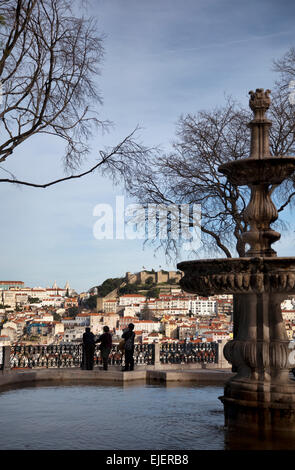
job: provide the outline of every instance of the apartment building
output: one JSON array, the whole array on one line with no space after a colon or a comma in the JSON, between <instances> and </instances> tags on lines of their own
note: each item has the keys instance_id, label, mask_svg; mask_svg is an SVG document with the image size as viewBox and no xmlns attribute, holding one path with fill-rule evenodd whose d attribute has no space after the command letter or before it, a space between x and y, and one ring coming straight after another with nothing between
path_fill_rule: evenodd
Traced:
<instances>
[{"instance_id":1,"label":"apartment building","mask_svg":"<svg viewBox=\"0 0 295 470\"><path fill-rule=\"evenodd\" d=\"M119 306L129 306L135 304L142 304L146 302L146 297L140 294L126 294L124 295L119 297Z\"/></svg>"}]
</instances>

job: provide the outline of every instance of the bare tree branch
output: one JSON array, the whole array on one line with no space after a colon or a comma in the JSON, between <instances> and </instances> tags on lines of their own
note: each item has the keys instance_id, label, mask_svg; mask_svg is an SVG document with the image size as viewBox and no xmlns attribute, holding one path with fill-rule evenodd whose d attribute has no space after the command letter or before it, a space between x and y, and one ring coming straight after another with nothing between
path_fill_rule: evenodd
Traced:
<instances>
[{"instance_id":1,"label":"bare tree branch","mask_svg":"<svg viewBox=\"0 0 295 470\"><path fill-rule=\"evenodd\" d=\"M137 127L133 132L121 141L117 146L110 150L106 151L100 151L101 160L89 169L83 172L58 179L47 183L41 184L35 183L19 180L11 174L12 178L0 178L0 182L4 183L8 183L27 186L44 189L51 186L56 184L74 179L82 178L82 177L92 173L97 169L107 162L111 165L111 160L118 154L120 154L121 158L128 155L135 150L138 151L138 145L133 138L138 129ZM145 149L142 147L143 154L150 151L149 149Z\"/></svg>"},{"instance_id":2,"label":"bare tree branch","mask_svg":"<svg viewBox=\"0 0 295 470\"><path fill-rule=\"evenodd\" d=\"M12 156L15 149L34 134L45 133L59 137L66 143L64 159L66 168L76 169L90 150L89 141L94 131L107 128L110 122L99 119L97 108L103 102L94 80L100 72L99 66L102 62L103 54L102 35L97 35L97 26L92 18L76 17L73 12L71 2L67 0L8 0L0 3L0 16L5 16L5 23L0 30L0 42L4 45L0 55L0 76L3 93L3 101L0 113L1 123L0 162L4 162Z\"/></svg>"}]
</instances>

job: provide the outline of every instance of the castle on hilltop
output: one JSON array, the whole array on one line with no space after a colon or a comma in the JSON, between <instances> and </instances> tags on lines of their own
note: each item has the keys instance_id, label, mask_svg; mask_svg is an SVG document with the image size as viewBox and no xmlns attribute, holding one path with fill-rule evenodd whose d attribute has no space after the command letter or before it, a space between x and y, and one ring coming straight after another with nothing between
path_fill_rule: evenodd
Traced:
<instances>
[{"instance_id":1,"label":"castle on hilltop","mask_svg":"<svg viewBox=\"0 0 295 470\"><path fill-rule=\"evenodd\" d=\"M145 283L148 278L152 278L153 282L157 284L164 283L173 280L178 283L182 276L182 272L178 271L163 271L165 270L155 271L154 270L150 271L145 270L134 274L127 272L125 277L125 281L130 284L137 282L143 284Z\"/></svg>"},{"instance_id":2,"label":"castle on hilltop","mask_svg":"<svg viewBox=\"0 0 295 470\"><path fill-rule=\"evenodd\" d=\"M121 284L116 288L103 297L97 297L97 312L104 310L104 302L109 300L116 299L120 296L118 293L120 288L124 287L128 284L134 284L136 283L141 284L145 284L148 279L151 278L154 284L168 283L172 281L177 284L182 277L183 273L179 271L167 271L161 270L157 272L153 270L151 271L144 270L137 273L133 273L127 272Z\"/></svg>"}]
</instances>

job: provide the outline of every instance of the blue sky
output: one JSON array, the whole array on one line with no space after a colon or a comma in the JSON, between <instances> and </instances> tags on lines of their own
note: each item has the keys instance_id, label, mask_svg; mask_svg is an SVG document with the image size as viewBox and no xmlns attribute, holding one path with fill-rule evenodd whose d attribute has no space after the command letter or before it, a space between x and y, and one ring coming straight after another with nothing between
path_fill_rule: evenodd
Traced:
<instances>
[{"instance_id":1,"label":"blue sky","mask_svg":"<svg viewBox=\"0 0 295 470\"><path fill-rule=\"evenodd\" d=\"M98 135L93 141L93 150L84 168L94 164L98 149L108 145L115 145L138 125L142 127L140 139L148 145L161 145L167 149L174 137L175 125L180 115L223 104L225 95L232 95L245 105L248 101L248 91L259 87L271 88L276 76L271 70L272 60L282 56L290 47L295 45L294 30L295 3L291 1L253 0L246 2L238 0L90 0L89 12L97 18L98 28L104 35L105 57L98 83L104 99L101 116L114 122L114 128L106 136ZM122 240L96 240L93 235L94 216L93 211L96 204L107 203L114 205L116 196L123 194L122 188L113 186L109 180L94 173L78 181L67 182L44 190L2 184L0 188L2 221L0 231L2 252L0 278L4 280L22 280L29 286L50 285L56 280L62 287L67 280L80 292L100 283L106 278L124 275L126 271L136 272L144 266L149 269L176 269L175 264L167 264L163 255L154 256L153 249L143 249L142 241ZM63 175L62 157L63 148L58 140L44 136L31 138L19 148L4 167L20 178L32 181L45 182ZM291 255L292 233L275 245L280 255Z\"/></svg>"}]
</instances>

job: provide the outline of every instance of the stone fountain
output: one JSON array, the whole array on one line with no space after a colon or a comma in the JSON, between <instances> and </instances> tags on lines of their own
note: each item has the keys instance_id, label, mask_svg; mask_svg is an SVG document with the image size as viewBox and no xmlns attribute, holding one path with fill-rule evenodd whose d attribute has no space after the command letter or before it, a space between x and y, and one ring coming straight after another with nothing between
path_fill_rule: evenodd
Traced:
<instances>
[{"instance_id":1,"label":"stone fountain","mask_svg":"<svg viewBox=\"0 0 295 470\"><path fill-rule=\"evenodd\" d=\"M264 116L270 104L270 90L257 89L256 92L250 91L249 105L254 114L254 118L248 125L251 130L251 146L249 158L240 159L221 165L218 170L225 175L229 181L239 186L247 185L251 191L251 197L244 214L249 228L242 236L249 248L245 257L220 259L211 259L181 262L176 266L185 273L180 283L185 291L205 296L217 294L233 294L234 300L233 323L233 339L224 346L224 356L231 364L236 375L226 383L221 401L223 402L226 428L230 430L245 429L254 431L274 433L295 432L295 383L290 376L290 368L294 366L289 361L291 351L281 312L281 302L290 294L295 294L295 258L278 257L271 245L280 238L280 234L269 226L278 218L277 210L271 199L271 186L280 184L295 171L295 157L272 156L269 147L269 130L272 122Z\"/></svg>"}]
</instances>

